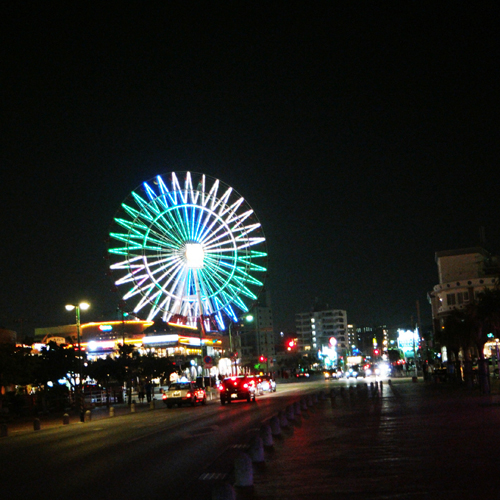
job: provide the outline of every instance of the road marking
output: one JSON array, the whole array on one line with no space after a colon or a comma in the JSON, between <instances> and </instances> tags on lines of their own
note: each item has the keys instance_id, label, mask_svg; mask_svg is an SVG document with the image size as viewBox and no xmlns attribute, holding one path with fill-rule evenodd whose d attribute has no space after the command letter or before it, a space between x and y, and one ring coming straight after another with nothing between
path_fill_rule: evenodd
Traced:
<instances>
[{"instance_id":1,"label":"road marking","mask_svg":"<svg viewBox=\"0 0 500 500\"><path fill-rule=\"evenodd\" d=\"M205 473L200 476L199 475L199 480L223 480L229 475L226 473Z\"/></svg>"}]
</instances>

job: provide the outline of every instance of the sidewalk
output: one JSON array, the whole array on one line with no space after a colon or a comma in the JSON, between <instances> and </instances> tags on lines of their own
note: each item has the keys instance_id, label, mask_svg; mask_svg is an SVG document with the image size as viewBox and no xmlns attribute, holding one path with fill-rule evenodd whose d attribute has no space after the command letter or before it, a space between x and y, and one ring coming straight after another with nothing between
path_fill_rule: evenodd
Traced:
<instances>
[{"instance_id":1,"label":"sidewalk","mask_svg":"<svg viewBox=\"0 0 500 500\"><path fill-rule=\"evenodd\" d=\"M66 413L68 416L68 424L64 424L64 413L60 412L47 414L41 414L37 416L11 417L12 419L5 421L7 432L9 436L22 432L33 432L36 418L39 422L40 430L59 427L59 426L76 424L80 423L80 415L74 409ZM138 403L136 396L131 399L135 402L134 411L137 413L164 408L164 404L160 393L156 393L153 397L153 409L149 402ZM85 409L90 411L90 419L93 421L110 417L110 408L106 406L92 406ZM116 403L109 406L114 408L114 417L130 414L132 410L130 406L126 403ZM216 397L212 395L212 398Z\"/></svg>"},{"instance_id":2,"label":"sidewalk","mask_svg":"<svg viewBox=\"0 0 500 500\"><path fill-rule=\"evenodd\" d=\"M341 383L328 385L328 390L334 386L338 395L332 401L328 398L312 407L290 431L284 431L282 438L275 440L274 451L266 453L265 464L254 468L254 486L250 490L235 488L238 500L248 499L263 500L310 500L314 498L332 498L340 500L436 499L476 499L478 494L498 498L498 486L495 466L500 448L500 402L498 396L485 397L446 385L425 384L420 378L417 384L407 380L394 380L391 387L385 382L382 391L364 391L364 381L353 382L340 396Z\"/></svg>"}]
</instances>

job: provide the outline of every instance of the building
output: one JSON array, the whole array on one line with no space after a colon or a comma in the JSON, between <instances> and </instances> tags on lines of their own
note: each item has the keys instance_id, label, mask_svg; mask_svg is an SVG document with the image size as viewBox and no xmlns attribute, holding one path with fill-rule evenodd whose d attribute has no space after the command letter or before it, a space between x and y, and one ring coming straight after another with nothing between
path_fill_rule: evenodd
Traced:
<instances>
[{"instance_id":1,"label":"building","mask_svg":"<svg viewBox=\"0 0 500 500\"><path fill-rule=\"evenodd\" d=\"M444 324L444 320L453 310L462 309L473 300L481 292L486 288L492 288L499 277L500 271L499 258L492 255L482 247L469 248L436 252L435 257L438 269L439 282L428 295L432 310L434 333L440 330Z\"/></svg>"},{"instance_id":2,"label":"building","mask_svg":"<svg viewBox=\"0 0 500 500\"><path fill-rule=\"evenodd\" d=\"M250 312L246 317L252 320L247 319L243 322L239 333L239 338L241 354L241 364L245 366L252 366L258 362L261 357L265 359L266 371L268 371L274 367L276 355L276 339L273 322L273 315L268 294L265 294L261 299L256 306L252 308Z\"/></svg>"},{"instance_id":3,"label":"building","mask_svg":"<svg viewBox=\"0 0 500 500\"><path fill-rule=\"evenodd\" d=\"M335 350L337 356L346 355L349 350L349 345L347 321L347 314L345 310L330 309L327 304L323 305L316 305L311 312L297 313L295 319L297 335L297 347L299 352L305 355L309 354L325 352L331 349Z\"/></svg>"}]
</instances>

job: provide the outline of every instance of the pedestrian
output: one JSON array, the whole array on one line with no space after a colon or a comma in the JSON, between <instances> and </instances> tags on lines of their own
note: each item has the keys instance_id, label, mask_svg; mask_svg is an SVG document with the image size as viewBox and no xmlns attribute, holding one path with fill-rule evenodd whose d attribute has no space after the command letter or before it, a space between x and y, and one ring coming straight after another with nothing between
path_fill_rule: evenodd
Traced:
<instances>
[{"instance_id":1,"label":"pedestrian","mask_svg":"<svg viewBox=\"0 0 500 500\"><path fill-rule=\"evenodd\" d=\"M142 403L144 402L145 394L145 388L143 383L142 382L139 386L138 390L138 394L140 403Z\"/></svg>"},{"instance_id":2,"label":"pedestrian","mask_svg":"<svg viewBox=\"0 0 500 500\"><path fill-rule=\"evenodd\" d=\"M152 398L152 384L149 382L147 382L145 386L147 402L150 403Z\"/></svg>"}]
</instances>

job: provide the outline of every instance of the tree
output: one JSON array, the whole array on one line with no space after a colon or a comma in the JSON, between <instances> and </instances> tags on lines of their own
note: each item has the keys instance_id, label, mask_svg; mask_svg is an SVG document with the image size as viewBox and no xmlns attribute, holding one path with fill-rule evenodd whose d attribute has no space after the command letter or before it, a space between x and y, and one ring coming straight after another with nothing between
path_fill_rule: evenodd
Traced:
<instances>
[{"instance_id":1,"label":"tree","mask_svg":"<svg viewBox=\"0 0 500 500\"><path fill-rule=\"evenodd\" d=\"M454 310L450 315L446 317L443 327L440 331L436 333L436 338L441 345L445 345L449 354L450 359L454 362L456 376L458 381L462 381L462 373L459 353L463 352L465 363L465 381L468 385L472 386L472 367L471 350L475 347L471 338L471 327L470 318L466 311Z\"/></svg>"},{"instance_id":2,"label":"tree","mask_svg":"<svg viewBox=\"0 0 500 500\"><path fill-rule=\"evenodd\" d=\"M39 356L35 357L35 366L32 383L39 386L42 406L45 410L48 406L48 397L50 392L54 392L56 397L63 398L58 380L66 380L74 393L76 389L76 382L77 376L84 377L80 370L85 364L83 359L81 363L76 352L73 348L69 348L59 345L54 342L50 342L41 352ZM55 389L49 391L49 383L50 381ZM61 406L63 402L59 400L58 405ZM63 391L67 394L67 388Z\"/></svg>"},{"instance_id":3,"label":"tree","mask_svg":"<svg viewBox=\"0 0 500 500\"><path fill-rule=\"evenodd\" d=\"M109 356L108 355L105 359L100 358L90 363L89 362L88 371L89 375L100 385L104 387L106 391L106 404L109 408L110 404L109 390L111 381L119 379L121 373L118 361ZM120 400L121 402L121 395Z\"/></svg>"},{"instance_id":4,"label":"tree","mask_svg":"<svg viewBox=\"0 0 500 500\"><path fill-rule=\"evenodd\" d=\"M475 301L470 304L466 310L467 319L470 324L470 329L471 339L477 348L479 360L478 365L480 389L483 394L490 393L488 364L484 356L484 346L488 340L488 334L491 333L497 338L500 333L500 291L499 282L497 281L495 287L492 289L485 288L484 291L478 294Z\"/></svg>"}]
</instances>

